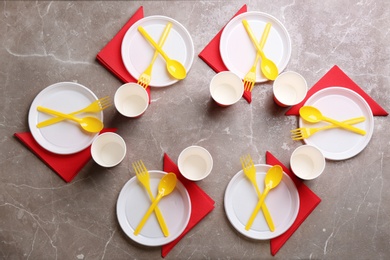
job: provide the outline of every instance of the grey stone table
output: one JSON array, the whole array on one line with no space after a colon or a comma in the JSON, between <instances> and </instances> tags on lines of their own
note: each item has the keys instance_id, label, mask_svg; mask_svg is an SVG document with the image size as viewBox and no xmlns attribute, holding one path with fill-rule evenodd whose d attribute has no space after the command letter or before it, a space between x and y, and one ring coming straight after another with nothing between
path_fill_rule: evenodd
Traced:
<instances>
[{"instance_id":1,"label":"grey stone table","mask_svg":"<svg viewBox=\"0 0 390 260\"><path fill-rule=\"evenodd\" d=\"M233 107L222 109L214 104L209 95L208 84L215 72L198 57L199 53L240 7L247 3L249 11L262 11L277 17L289 31L292 42L292 57L286 69L297 71L306 77L309 86L313 86L332 66L337 65L386 110L390 112L390 15L390 2L381 0L315 1L220 1L1 1L0 6L0 68L1 110L0 124L1 142L0 169L0 259L160 259L160 249L140 246L128 239L118 224L115 211L117 197L125 182L135 174L131 169L131 162L142 158L150 169L162 169L163 152L167 153L175 162L182 148L195 144L205 146L214 156L214 167L210 176L197 184L215 200L215 209L181 240L166 258L171 259L270 259L269 241L252 241L238 234L226 218L223 201L225 189L230 180L240 169L239 156L250 152L256 163L265 163L265 152L270 151L288 166L291 152L302 143L289 139L289 131L297 126L297 116L283 116L286 110L274 104L270 82L256 85L253 94L253 101L250 105L243 99ZM192 69L185 80L169 87L153 89L151 106L141 118L134 120L125 119L112 108L105 111L106 127L118 127L118 132L126 141L129 150L125 159L118 167L103 169L90 161L70 183L66 183L15 138L14 133L28 131L27 116L32 101L41 90L54 83L62 81L78 82L88 87L98 96L113 95L122 82L105 69L96 59L96 55L112 38L142 4L145 15L164 15L176 19L188 29L193 38L196 55ZM390 255L390 174L390 122L388 117L375 117L375 130L370 143L359 155L344 161L328 161L324 174L317 179L306 183L323 201L292 236L274 258L279 259L388 259Z\"/></svg>"}]
</instances>

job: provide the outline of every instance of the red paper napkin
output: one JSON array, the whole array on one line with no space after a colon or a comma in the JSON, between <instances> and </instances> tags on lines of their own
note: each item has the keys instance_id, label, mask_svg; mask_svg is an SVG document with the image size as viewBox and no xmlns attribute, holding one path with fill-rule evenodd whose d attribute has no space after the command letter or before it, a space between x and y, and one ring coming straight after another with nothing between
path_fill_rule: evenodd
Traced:
<instances>
[{"instance_id":1,"label":"red paper napkin","mask_svg":"<svg viewBox=\"0 0 390 260\"><path fill-rule=\"evenodd\" d=\"M182 238L199 222L209 213L214 209L214 200L207 195L196 183L188 180L183 177L180 172L176 164L169 158L167 154L164 154L164 165L163 167L165 172L172 172L176 174L178 179L183 183L189 194L191 202L191 214L189 222L187 226L181 235L176 239L168 244L162 246L162 250L161 254L164 258Z\"/></svg>"},{"instance_id":2,"label":"red paper napkin","mask_svg":"<svg viewBox=\"0 0 390 260\"><path fill-rule=\"evenodd\" d=\"M296 105L291 107L286 113L286 115L299 115L299 109L304 105L308 98L312 96L315 93L320 90L328 87L332 87L336 86L343 87L350 89L356 92L364 98L369 105L372 111L374 116L386 116L389 114L378 104L366 93L353 81L336 65L335 65L309 90L307 95L305 99L300 103Z\"/></svg>"},{"instance_id":3,"label":"red paper napkin","mask_svg":"<svg viewBox=\"0 0 390 260\"><path fill-rule=\"evenodd\" d=\"M296 219L290 228L286 232L270 241L271 253L274 256L279 250L287 241L303 222L310 214L322 200L313 192L298 178L285 166L275 157L271 153L267 151L266 154L266 163L270 165L278 165L282 166L284 172L289 175L289 176L295 184L298 190L300 201L300 206L298 214Z\"/></svg>"},{"instance_id":4,"label":"red paper napkin","mask_svg":"<svg viewBox=\"0 0 390 260\"><path fill-rule=\"evenodd\" d=\"M85 165L91 158L90 146L82 151L72 154L62 155L53 153L45 149L38 144L35 140L30 132L25 132L21 133L15 133L14 136L16 137L26 146L39 158L48 166L54 171L64 180L69 183ZM107 132L116 132L116 128L110 128L106 129L102 129L102 133Z\"/></svg>"},{"instance_id":5,"label":"red paper napkin","mask_svg":"<svg viewBox=\"0 0 390 260\"><path fill-rule=\"evenodd\" d=\"M135 13L121 29L105 47L98 53L96 57L99 62L105 67L122 81L125 83L133 82L137 82L137 80L131 76L125 67L122 60L121 51L121 46L124 36L130 27L136 22L144 17L143 8L142 5ZM146 89L149 95L149 102L151 102L150 95L150 87Z\"/></svg>"},{"instance_id":6,"label":"red paper napkin","mask_svg":"<svg viewBox=\"0 0 390 260\"><path fill-rule=\"evenodd\" d=\"M222 71L228 71L228 70L224 63L220 54L219 43L220 45L220 40L223 29L223 27L218 33L211 41L200 53L198 56L216 72L218 73ZM252 100L250 91L244 91L243 97L249 102L247 103L251 103ZM233 18L238 15L247 11L247 6L243 5L239 11L231 18Z\"/></svg>"}]
</instances>

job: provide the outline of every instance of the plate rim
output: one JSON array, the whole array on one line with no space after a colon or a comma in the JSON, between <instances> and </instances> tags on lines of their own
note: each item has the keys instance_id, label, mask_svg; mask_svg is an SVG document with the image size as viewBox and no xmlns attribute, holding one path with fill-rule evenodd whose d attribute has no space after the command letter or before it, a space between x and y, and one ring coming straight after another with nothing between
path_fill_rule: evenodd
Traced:
<instances>
[{"instance_id":1,"label":"plate rim","mask_svg":"<svg viewBox=\"0 0 390 260\"><path fill-rule=\"evenodd\" d=\"M142 18L138 20L133 24L129 27L124 36L121 43L121 60L122 60L126 70L133 78L138 79L139 75L134 73L134 71L130 70L128 66L128 62L125 58L125 52L127 52L129 48L129 45L125 43L127 39L133 31L136 31L136 26L138 26L145 22L152 20L158 20L160 19L164 21L168 21L172 22L172 28L175 26L179 27L184 32L187 37L186 40L190 42L190 49L186 51L190 52L188 66L184 65L188 75L188 73L192 67L195 57L195 49L193 40L190 33L185 26L176 20L170 17L162 15L153 15L147 16ZM165 87L170 86L174 84L180 80L174 79L173 78L165 84L154 84L152 80L149 86L154 87ZM180 34L182 37L184 36Z\"/></svg>"},{"instance_id":2,"label":"plate rim","mask_svg":"<svg viewBox=\"0 0 390 260\"><path fill-rule=\"evenodd\" d=\"M230 27L239 20L244 18L248 16L255 15L268 18L267 20L270 20L277 23L284 33L287 40L287 45L286 47L287 53L285 61L281 65L277 64L280 73L285 70L291 58L292 51L292 47L291 38L286 28L281 21L272 15L264 12L256 11L249 11L240 14L232 18L225 26L222 31L222 32L219 44L219 49L222 60L224 64L228 69L230 71L234 72L226 63L226 56L224 59L223 47L226 36ZM256 83L267 82L269 80L264 77L260 78L256 76ZM239 77L243 79L243 77Z\"/></svg>"},{"instance_id":3,"label":"plate rim","mask_svg":"<svg viewBox=\"0 0 390 260\"><path fill-rule=\"evenodd\" d=\"M230 190L236 181L240 178L245 178L244 174L242 169L236 173L229 182L226 188L224 198L224 204L225 212L229 221L233 228L246 237L256 240L268 240L274 238L283 234L293 225L297 218L299 212L300 206L300 199L298 190L294 182L287 173L283 171L283 179L290 183L286 184L294 188L294 194L289 193L291 196L295 196L297 206L294 210L292 208L293 216L288 224L283 227L278 233L276 229L274 232L269 231L264 233L268 233L269 235L257 237L258 236L252 236L250 232L243 229L238 228L235 224L236 224L232 217L229 213L228 204L227 202ZM256 170L261 167L270 168L272 167L272 165L266 164L255 164Z\"/></svg>"},{"instance_id":4,"label":"plate rim","mask_svg":"<svg viewBox=\"0 0 390 260\"><path fill-rule=\"evenodd\" d=\"M91 136L89 141L83 146L71 149L71 148L57 150L47 146L42 140L43 136L41 132L36 126L36 117L39 113L37 112L36 108L39 104L38 103L45 95L54 89L59 88L59 89L64 88L70 85L82 89L84 93L90 94L90 99L98 100L98 97L88 88L80 83L68 81L60 81L62 82L57 82L50 85L41 90L35 97L31 103L29 110L28 117L28 123L30 131L34 139L40 146L46 150L51 152L57 154L65 155L72 154L79 152L85 149L91 145L93 141L100 133L88 134ZM101 112L96 113L101 121L103 121L103 111L99 111Z\"/></svg>"},{"instance_id":5,"label":"plate rim","mask_svg":"<svg viewBox=\"0 0 390 260\"><path fill-rule=\"evenodd\" d=\"M326 159L337 161L349 159L357 155L365 149L369 143L372 137L374 130L374 120L373 113L370 107L367 102L360 94L353 90L349 88L341 86L329 86L314 93L305 101L304 105L310 105L313 99L317 98L322 95L327 96L323 94L326 92L337 90L335 91L347 93L346 92L352 95L359 99L364 106L365 110L370 114L370 117L365 121L369 121L369 129L368 133L366 133L365 137L365 141L362 146L353 153L343 157L339 156L329 156L329 153L324 153L324 151L314 143L308 139L303 140L305 144L313 145L320 149L323 153ZM305 126L305 125L301 117L299 117L299 127ZM353 100L352 100L357 106L362 107ZM343 95L344 97L348 96Z\"/></svg>"},{"instance_id":6,"label":"plate rim","mask_svg":"<svg viewBox=\"0 0 390 260\"><path fill-rule=\"evenodd\" d=\"M173 241L183 233L185 229L188 225L191 215L192 211L192 206L190 196L187 189L182 182L178 178L177 180L176 189L179 186L182 191L186 194L185 198L181 197L186 200L185 201L189 208L185 219L185 223L181 229L177 234L159 238L156 242L146 243L136 239L138 237L133 234L133 229L128 227L127 222L124 220L127 216L120 217L120 215L125 213L120 213L121 210L126 210L121 208L122 197L125 196L126 189L129 189L131 184L137 183L137 178L138 177L134 176L128 180L123 186L120 191L117 198L116 205L116 212L118 223L125 235L133 241L141 245L148 246L161 246L169 243ZM168 172L158 170L147 170L151 174L159 174L164 175Z\"/></svg>"}]
</instances>

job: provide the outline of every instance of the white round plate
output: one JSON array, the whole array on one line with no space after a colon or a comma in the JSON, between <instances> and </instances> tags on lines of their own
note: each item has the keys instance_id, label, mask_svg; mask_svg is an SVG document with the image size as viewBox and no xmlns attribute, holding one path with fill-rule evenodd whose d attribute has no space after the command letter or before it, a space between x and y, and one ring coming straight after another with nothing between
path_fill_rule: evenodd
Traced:
<instances>
[{"instance_id":1,"label":"white round plate","mask_svg":"<svg viewBox=\"0 0 390 260\"><path fill-rule=\"evenodd\" d=\"M315 93L306 101L305 105L313 106L319 109L324 116L332 118L341 121L347 120L352 118L364 116L366 121L353 125L366 131L366 135L363 136L340 128L336 128L318 132L314 135L304 140L305 143L315 146L320 149L326 158L332 160L342 160L350 158L361 152L368 144L372 136L374 128L374 121L372 112L366 101L357 93L349 89L342 87L329 87ZM325 122L321 122L314 124L306 122L300 118L299 123L300 127L319 127L330 124Z\"/></svg>"},{"instance_id":2,"label":"white round plate","mask_svg":"<svg viewBox=\"0 0 390 260\"><path fill-rule=\"evenodd\" d=\"M150 63L155 52L154 48L141 34L138 30L138 26L142 26L153 39L158 44L161 35L164 30L167 23L171 22L172 26L164 44L162 48L170 58L178 61L182 63L188 73L192 65L194 58L194 47L192 39L189 33L185 27L177 21L171 18L163 16L149 16L139 20L131 26L124 36L121 47L122 59L126 68L131 75L137 80ZM166 68L166 62L159 54L152 68L152 74L150 86L155 87L163 87L171 85L179 81L171 76L170 76Z\"/></svg>"},{"instance_id":3,"label":"white round plate","mask_svg":"<svg viewBox=\"0 0 390 260\"><path fill-rule=\"evenodd\" d=\"M225 192L224 203L226 213L229 220L235 229L242 234L247 237L258 240L265 240L274 238L284 233L294 222L298 213L300 204L298 191L295 185L288 175L284 173L281 183L275 188L270 191L266 197L265 202L275 225L275 231L271 232L261 210L259 212L250 230L245 230L245 226L251 215L258 201L258 197L254 187L250 181L241 170L230 181ZM258 187L263 193L264 187L264 180L266 173L272 166L259 163L256 167L256 174Z\"/></svg>"},{"instance_id":4,"label":"white round plate","mask_svg":"<svg viewBox=\"0 0 390 260\"><path fill-rule=\"evenodd\" d=\"M37 111L37 106L41 106L56 110L65 113L70 113L83 108L98 99L92 91L80 84L72 82L60 82L49 86L41 91L34 99L30 107L28 119L30 131L34 138L42 147L51 152L59 154L72 154L80 151L90 146L94 139L99 133L89 133L83 130L78 123L69 120L65 120L52 125L40 128L35 127L38 123L53 117L53 116ZM103 111L91 114L87 113L80 114L80 116L94 116L103 121Z\"/></svg>"},{"instance_id":5,"label":"white round plate","mask_svg":"<svg viewBox=\"0 0 390 260\"><path fill-rule=\"evenodd\" d=\"M289 61L291 54L291 39L286 29L280 21L274 17L268 14L260 12L245 12L233 18L225 27L222 33L220 41L220 53L225 66L231 71L237 74L243 79L252 66L256 56L257 51L245 29L242 22L245 18L248 22L256 38L260 41L263 31L267 22L271 22L272 24L268 37L263 49L264 54L276 64L280 73L285 69ZM260 66L261 58L256 69L256 82L264 82L268 80L261 72Z\"/></svg>"},{"instance_id":6,"label":"white round plate","mask_svg":"<svg viewBox=\"0 0 390 260\"><path fill-rule=\"evenodd\" d=\"M117 215L120 226L129 238L140 244L148 246L159 246L164 245L176 239L185 229L189 221L191 213L191 204L189 195L182 183L178 180L174 191L170 194L162 198L158 205L169 230L169 236L165 237L162 232L154 212L150 216L140 233L136 236L134 231L151 204L149 197L145 189L134 175L123 187L119 195L117 203ZM156 196L159 182L162 176L167 173L160 171L153 170L149 171L150 177L150 186L154 196Z\"/></svg>"}]
</instances>

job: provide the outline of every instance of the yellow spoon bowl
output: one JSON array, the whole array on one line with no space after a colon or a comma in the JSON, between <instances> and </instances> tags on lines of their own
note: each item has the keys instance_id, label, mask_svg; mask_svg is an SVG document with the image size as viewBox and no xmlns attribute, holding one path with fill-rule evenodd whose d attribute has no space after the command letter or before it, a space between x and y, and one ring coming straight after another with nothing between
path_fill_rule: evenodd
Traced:
<instances>
[{"instance_id":1,"label":"yellow spoon bowl","mask_svg":"<svg viewBox=\"0 0 390 260\"><path fill-rule=\"evenodd\" d=\"M87 116L89 117L79 118L71 114L67 114L47 108L39 106L37 108L38 111L53 115L74 121L80 124L80 125L84 130L88 132L95 133L100 132L103 128L104 127L103 122L99 119L95 117Z\"/></svg>"},{"instance_id":2,"label":"yellow spoon bowl","mask_svg":"<svg viewBox=\"0 0 390 260\"><path fill-rule=\"evenodd\" d=\"M134 235L138 235L141 230L145 224L151 214L154 210L161 198L171 193L174 189L176 185L177 181L176 175L173 173L169 173L165 175L164 175L160 181L158 187L158 194L157 196L145 214L136 228L134 232Z\"/></svg>"},{"instance_id":3,"label":"yellow spoon bowl","mask_svg":"<svg viewBox=\"0 0 390 260\"><path fill-rule=\"evenodd\" d=\"M186 70L184 66L178 61L170 59L168 56L162 49L153 39L146 31L142 26L138 26L138 30L149 42L163 57L166 61L167 69L171 76L175 78L180 80L185 78L186 76Z\"/></svg>"},{"instance_id":4,"label":"yellow spoon bowl","mask_svg":"<svg viewBox=\"0 0 390 260\"><path fill-rule=\"evenodd\" d=\"M261 66L261 70L266 78L270 79L271 80L275 80L279 74L278 69L278 68L274 62L266 57L260 45L257 41L255 36L252 31L247 20L242 20L242 22L249 36L256 48L258 53L261 57L262 58L260 66Z\"/></svg>"},{"instance_id":5,"label":"yellow spoon bowl","mask_svg":"<svg viewBox=\"0 0 390 260\"><path fill-rule=\"evenodd\" d=\"M318 109L312 106L304 106L300 108L299 113L302 118L306 121L312 123L316 123L322 121L326 121L333 124L345 129L359 134L364 135L366 134L366 131L364 130L338 121L324 116L322 114Z\"/></svg>"}]
</instances>

